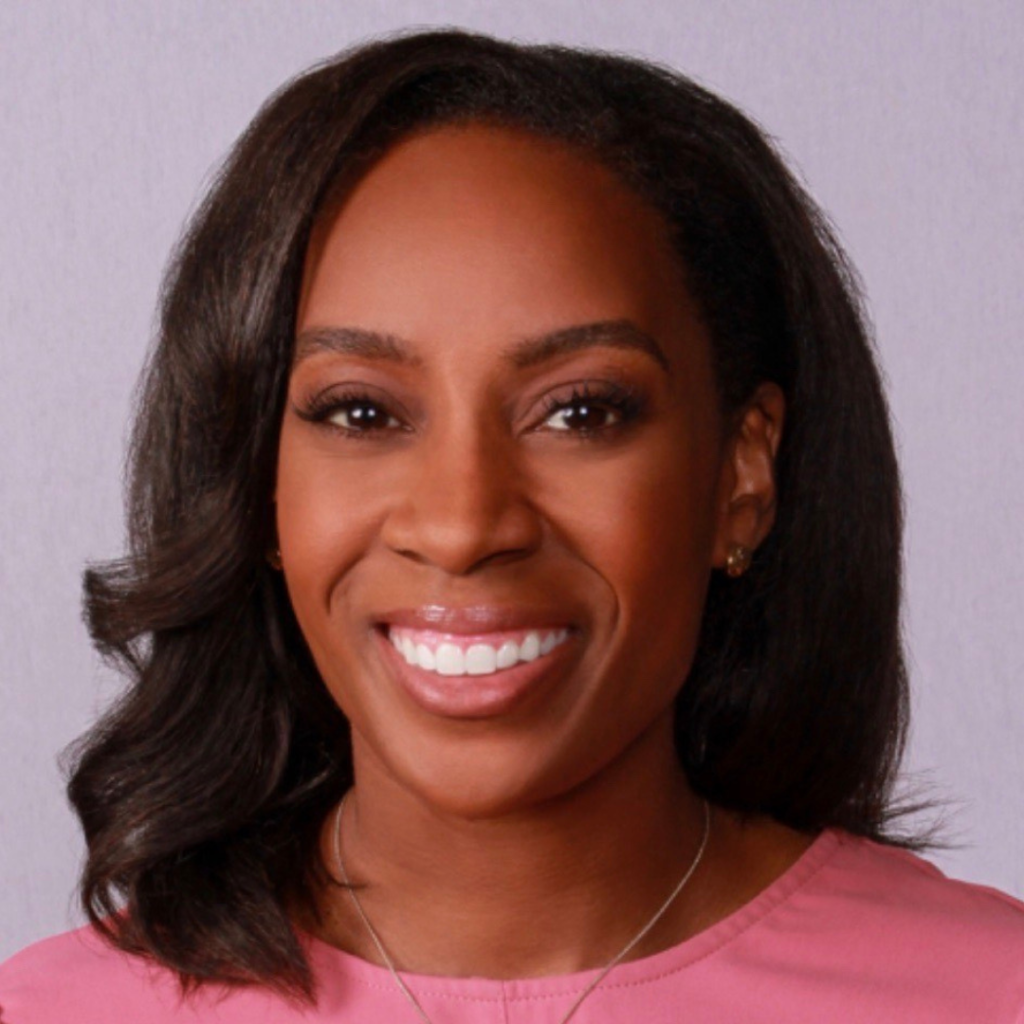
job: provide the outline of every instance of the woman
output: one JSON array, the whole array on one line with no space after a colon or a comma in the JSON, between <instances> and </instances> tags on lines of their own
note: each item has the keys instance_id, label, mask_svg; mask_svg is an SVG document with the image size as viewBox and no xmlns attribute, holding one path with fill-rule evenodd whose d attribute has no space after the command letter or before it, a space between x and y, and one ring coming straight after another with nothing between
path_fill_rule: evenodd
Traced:
<instances>
[{"instance_id":1,"label":"woman","mask_svg":"<svg viewBox=\"0 0 1024 1024\"><path fill-rule=\"evenodd\" d=\"M1020 1020L1024 1009L1024 907L1002 894L947 880L904 848L891 795L906 725L906 684L899 639L900 499L886 408L851 273L819 214L748 119L679 75L631 59L447 31L412 34L359 47L299 78L271 100L242 137L172 263L134 437L130 557L86 574L88 618L96 641L133 679L125 698L82 743L69 789L89 842L81 892L92 926L31 947L0 969L2 1021L219 1021Z\"/></svg>"}]
</instances>

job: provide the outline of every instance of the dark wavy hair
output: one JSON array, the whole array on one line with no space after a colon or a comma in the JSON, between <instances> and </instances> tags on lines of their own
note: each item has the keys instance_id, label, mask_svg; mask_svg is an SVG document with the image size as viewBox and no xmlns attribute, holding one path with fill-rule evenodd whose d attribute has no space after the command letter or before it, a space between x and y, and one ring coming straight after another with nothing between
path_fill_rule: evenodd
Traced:
<instances>
[{"instance_id":1,"label":"dark wavy hair","mask_svg":"<svg viewBox=\"0 0 1024 1024\"><path fill-rule=\"evenodd\" d=\"M907 689L900 634L901 496L889 416L853 271L821 214L752 120L679 73L633 57L554 45L521 45L455 29L403 33L358 45L302 74L270 98L238 141L175 251L162 291L160 329L140 384L130 455L128 555L85 572L85 614L94 642L131 680L121 699L73 750L69 794L88 840L80 895L91 921L123 949L147 955L177 971L186 989L208 980L265 984L304 999L315 998L315 984L291 917L297 906L313 913L320 823L353 779L348 723L326 692L293 615L281 578L265 561L274 533L271 495L304 254L314 218L400 137L431 126L475 121L515 127L567 143L608 167L663 215L710 335L723 414L735 414L765 379L779 383L787 400L786 426L777 459L778 519L744 578L712 577L696 659L678 698L676 746L694 790L724 808L768 816L808 834L832 826L887 842L909 842L893 830L893 787L906 733Z\"/></svg>"}]
</instances>

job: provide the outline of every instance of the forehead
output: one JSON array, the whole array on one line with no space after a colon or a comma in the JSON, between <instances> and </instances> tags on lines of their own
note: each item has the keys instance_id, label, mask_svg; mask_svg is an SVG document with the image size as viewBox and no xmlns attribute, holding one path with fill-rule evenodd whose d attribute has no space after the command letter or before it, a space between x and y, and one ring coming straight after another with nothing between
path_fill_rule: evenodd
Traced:
<instances>
[{"instance_id":1,"label":"forehead","mask_svg":"<svg viewBox=\"0 0 1024 1024\"><path fill-rule=\"evenodd\" d=\"M343 325L384 330L404 337L515 336L559 329L572 323L627 318L664 337L693 333L695 315L663 217L596 158L574 147L518 129L474 124L429 129L399 141L316 223L306 257L298 328Z\"/></svg>"}]
</instances>

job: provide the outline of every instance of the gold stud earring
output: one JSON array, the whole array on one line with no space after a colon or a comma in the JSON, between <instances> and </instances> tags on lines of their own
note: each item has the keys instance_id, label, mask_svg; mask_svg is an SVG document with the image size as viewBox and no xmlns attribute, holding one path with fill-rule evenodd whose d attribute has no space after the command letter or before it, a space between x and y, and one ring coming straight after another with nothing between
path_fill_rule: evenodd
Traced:
<instances>
[{"instance_id":1,"label":"gold stud earring","mask_svg":"<svg viewBox=\"0 0 1024 1024\"><path fill-rule=\"evenodd\" d=\"M744 545L738 544L732 544L729 549L726 559L725 569L728 576L734 578L741 576L749 569L752 558L752 551Z\"/></svg>"},{"instance_id":2,"label":"gold stud earring","mask_svg":"<svg viewBox=\"0 0 1024 1024\"><path fill-rule=\"evenodd\" d=\"M278 548L270 549L266 554L266 560L271 567L276 570L281 570L283 565L280 549Z\"/></svg>"}]
</instances>

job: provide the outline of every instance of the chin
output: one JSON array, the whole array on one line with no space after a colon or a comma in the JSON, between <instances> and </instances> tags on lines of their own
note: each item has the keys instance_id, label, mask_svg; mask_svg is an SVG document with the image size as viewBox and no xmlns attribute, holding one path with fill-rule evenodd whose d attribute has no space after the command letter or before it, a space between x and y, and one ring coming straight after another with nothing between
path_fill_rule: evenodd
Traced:
<instances>
[{"instance_id":1,"label":"chin","mask_svg":"<svg viewBox=\"0 0 1024 1024\"><path fill-rule=\"evenodd\" d=\"M582 759L578 750L573 754L569 745L539 749L537 744L509 743L495 737L471 739L461 743L418 744L415 749L406 743L404 758L392 758L388 770L395 782L418 802L443 815L470 821L493 820L536 808L540 805L557 801L575 791L601 773L602 763L589 757Z\"/></svg>"}]
</instances>

